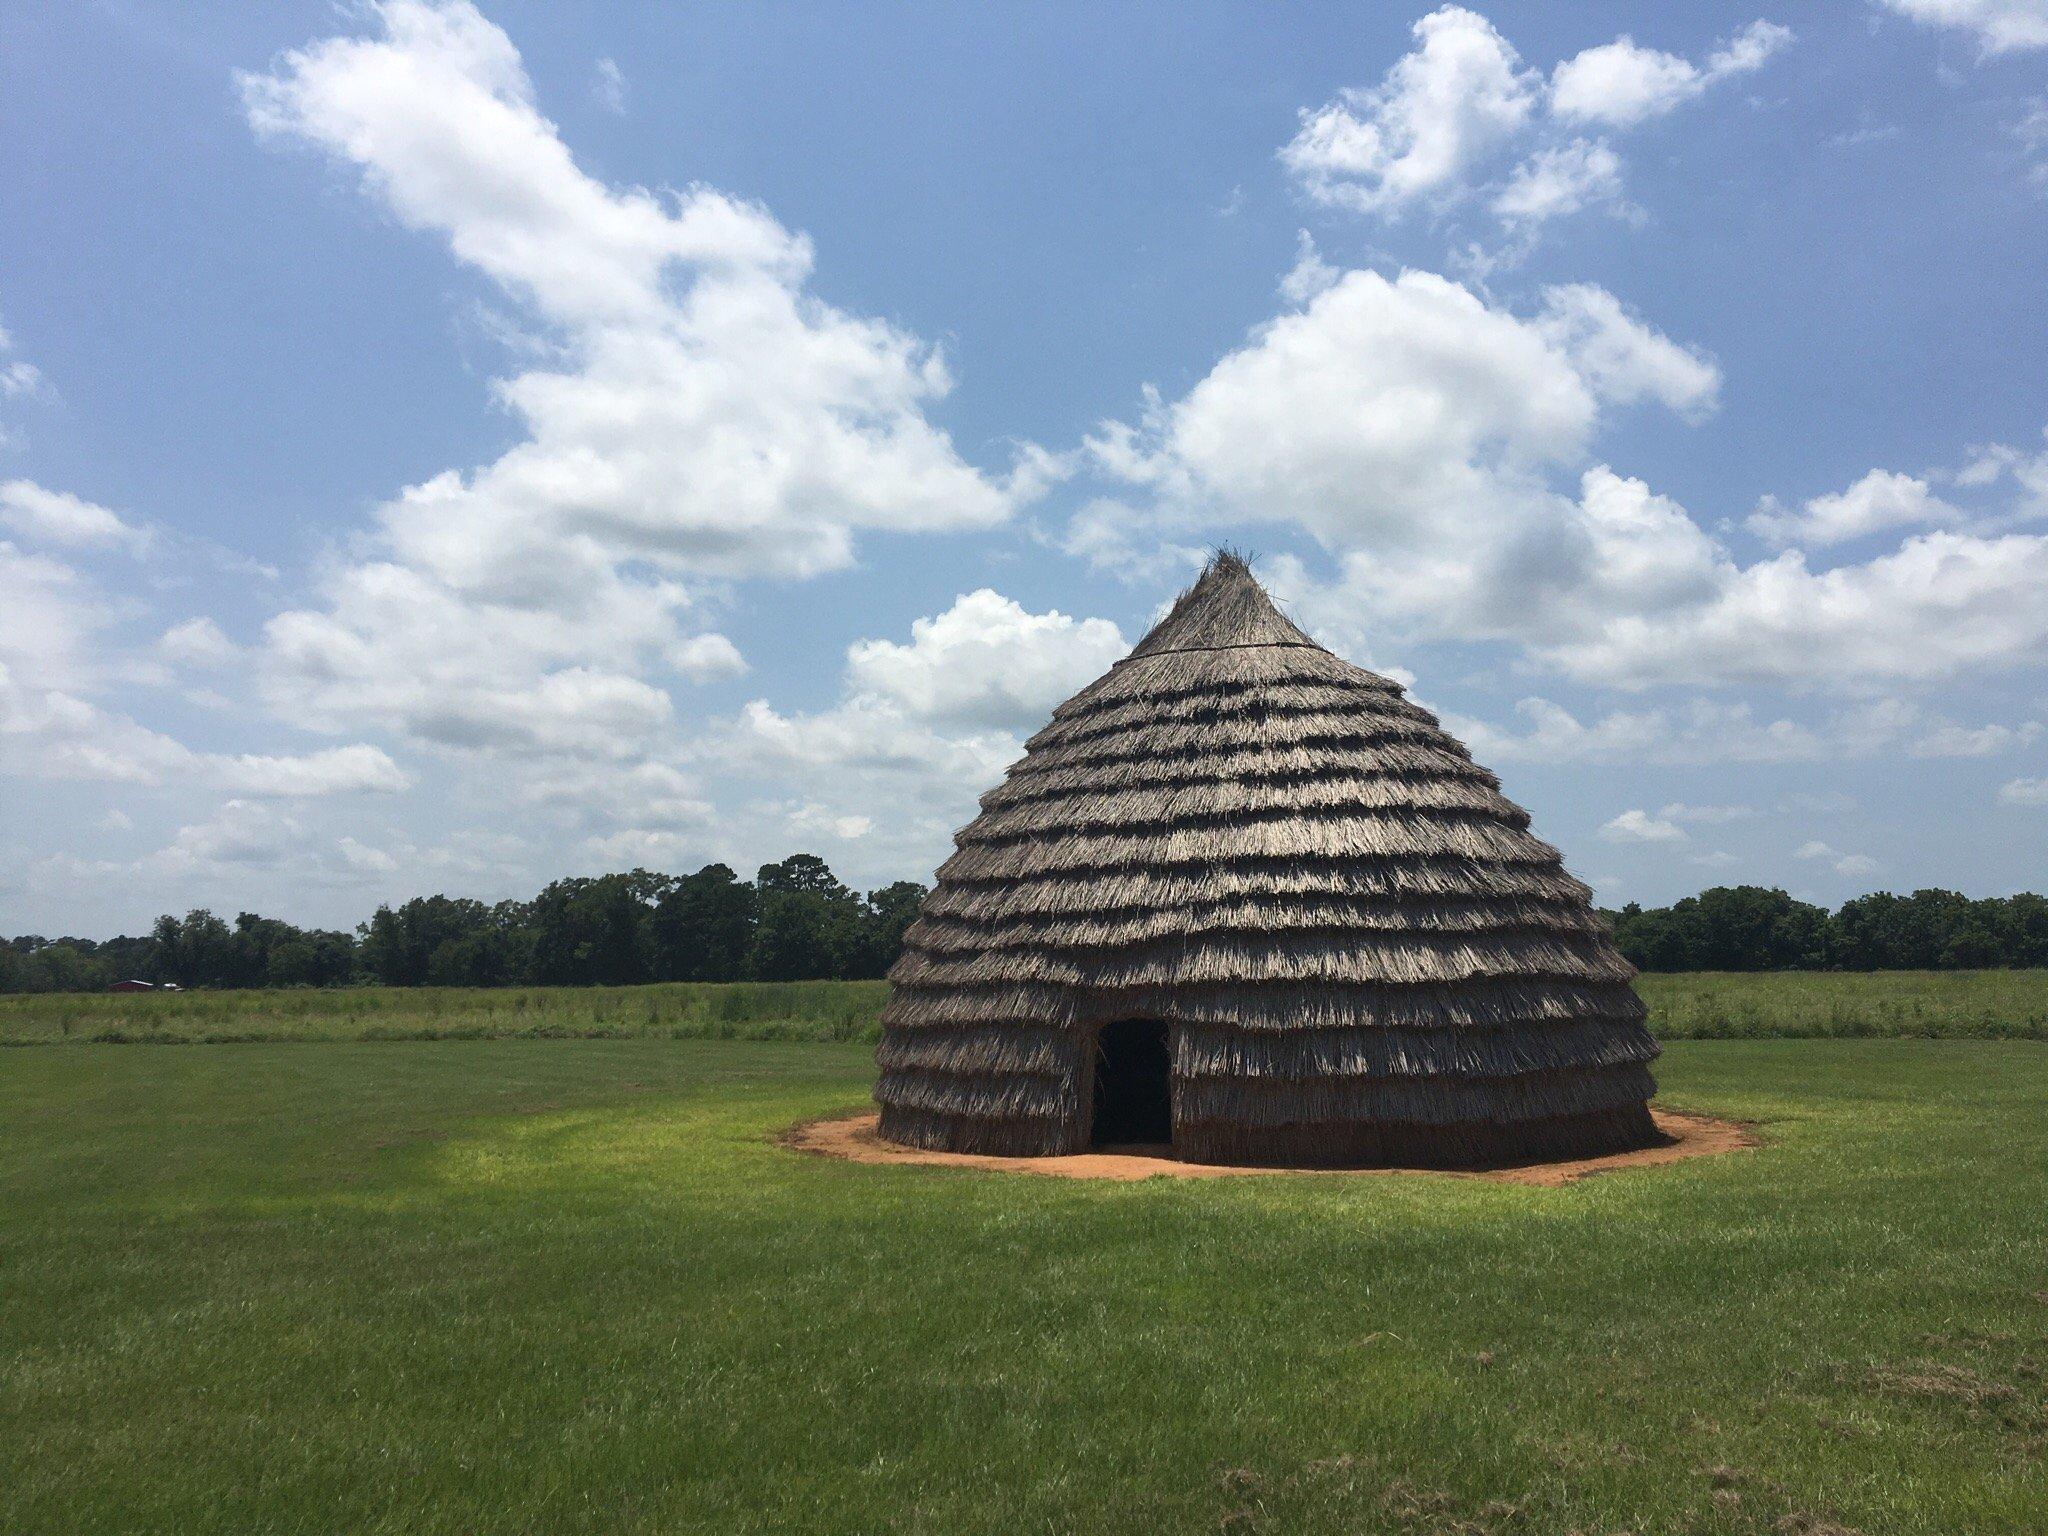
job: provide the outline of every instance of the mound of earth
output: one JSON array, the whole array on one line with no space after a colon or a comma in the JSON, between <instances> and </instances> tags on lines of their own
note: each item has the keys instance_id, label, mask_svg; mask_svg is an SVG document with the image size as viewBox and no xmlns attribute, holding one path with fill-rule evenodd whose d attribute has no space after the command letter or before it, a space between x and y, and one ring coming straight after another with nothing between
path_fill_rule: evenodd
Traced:
<instances>
[{"instance_id":1,"label":"mound of earth","mask_svg":"<svg viewBox=\"0 0 2048 1536\"><path fill-rule=\"evenodd\" d=\"M1577 1160L1537 1163L1478 1170L1443 1170L1407 1168L1301 1169L1204 1164L1175 1160L1165 1146L1114 1147L1066 1156L1012 1157L927 1151L898 1145L879 1138L876 1113L807 1121L791 1127L778 1138L783 1145L811 1154L873 1164L920 1164L1073 1178L1128 1181L1157 1177L1196 1178L1306 1174L1336 1177L1430 1175L1554 1187L1593 1175L1754 1148L1761 1142L1752 1129L1737 1122L1652 1106L1655 1124L1666 1140L1642 1149Z\"/></svg>"}]
</instances>

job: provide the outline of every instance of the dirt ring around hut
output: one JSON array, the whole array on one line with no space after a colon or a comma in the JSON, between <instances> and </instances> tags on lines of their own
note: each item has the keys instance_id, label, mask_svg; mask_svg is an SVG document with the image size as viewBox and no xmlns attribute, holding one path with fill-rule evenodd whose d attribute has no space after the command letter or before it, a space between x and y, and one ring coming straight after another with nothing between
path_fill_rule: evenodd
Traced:
<instances>
[{"instance_id":1,"label":"dirt ring around hut","mask_svg":"<svg viewBox=\"0 0 2048 1536\"><path fill-rule=\"evenodd\" d=\"M807 1120L790 1127L776 1138L781 1145L809 1154L868 1164L916 1164L1083 1179L1133 1181L1156 1177L1205 1178L1297 1174L1330 1177L1429 1175L1555 1188L1597 1174L1654 1166L1759 1147L1761 1139L1752 1127L1737 1121L1652 1106L1653 1120L1666 1140L1642 1149L1582 1159L1531 1163L1476 1170L1451 1170L1412 1168L1304 1169L1190 1163L1172 1158L1164 1146L1136 1146L1060 1156L1002 1156L931 1151L897 1145L879 1138L877 1113Z\"/></svg>"}]
</instances>

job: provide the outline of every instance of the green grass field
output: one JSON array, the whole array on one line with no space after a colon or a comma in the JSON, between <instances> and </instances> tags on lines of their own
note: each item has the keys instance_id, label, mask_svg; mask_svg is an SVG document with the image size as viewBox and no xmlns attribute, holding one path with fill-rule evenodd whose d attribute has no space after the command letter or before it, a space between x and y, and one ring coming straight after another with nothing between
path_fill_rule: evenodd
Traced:
<instances>
[{"instance_id":1,"label":"green grass field","mask_svg":"<svg viewBox=\"0 0 2048 1536\"><path fill-rule=\"evenodd\" d=\"M0 996L0 1045L63 1043L248 1043L294 1041L628 1038L842 1041L874 1039L887 988L883 982L820 981L788 983L680 984L593 988L353 988L159 994L51 994Z\"/></svg>"},{"instance_id":2,"label":"green grass field","mask_svg":"<svg viewBox=\"0 0 2048 1536\"><path fill-rule=\"evenodd\" d=\"M250 1043L267 1041L528 1038L873 1040L886 991L881 981L719 984L674 984L613 988L355 989L167 994L0 996L0 1045L55 1043ZM1651 975L1637 983L1652 1010L1651 1028L1663 1039L1782 1037L2048 1039L2048 971L2023 971Z\"/></svg>"},{"instance_id":3,"label":"green grass field","mask_svg":"<svg viewBox=\"0 0 2048 1536\"><path fill-rule=\"evenodd\" d=\"M0 1053L0 1528L10 1532L629 1532L682 1531L1628 1533L2041 1533L2048 1462L2048 1047L2002 1041L1720 1040L1674 1044L1659 1067L1666 1101L1760 1121L1765 1148L1543 1190L1430 1176L1097 1184L802 1158L770 1139L793 1119L861 1106L872 1077L864 1045L638 1038L28 1049Z\"/></svg>"}]
</instances>

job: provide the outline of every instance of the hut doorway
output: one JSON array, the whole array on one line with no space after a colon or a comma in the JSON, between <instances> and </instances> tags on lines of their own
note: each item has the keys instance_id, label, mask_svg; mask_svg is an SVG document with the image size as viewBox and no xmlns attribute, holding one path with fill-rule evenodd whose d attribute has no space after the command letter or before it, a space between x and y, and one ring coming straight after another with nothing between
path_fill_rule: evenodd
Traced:
<instances>
[{"instance_id":1,"label":"hut doorway","mask_svg":"<svg viewBox=\"0 0 2048 1536\"><path fill-rule=\"evenodd\" d=\"M1172 1139L1171 1084L1167 1027L1162 1021L1126 1020L1106 1024L1098 1035L1093 1094L1092 1145L1169 1144Z\"/></svg>"}]
</instances>

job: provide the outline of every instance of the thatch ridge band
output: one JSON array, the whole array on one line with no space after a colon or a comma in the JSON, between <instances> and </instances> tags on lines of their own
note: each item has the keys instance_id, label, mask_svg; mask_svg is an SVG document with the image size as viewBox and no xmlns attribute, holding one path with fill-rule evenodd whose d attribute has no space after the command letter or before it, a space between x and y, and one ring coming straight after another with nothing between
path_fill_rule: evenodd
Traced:
<instances>
[{"instance_id":1,"label":"thatch ridge band","mask_svg":"<svg viewBox=\"0 0 2048 1536\"><path fill-rule=\"evenodd\" d=\"M1186 709L1151 709L1148 701L1135 701L1056 721L1025 742L1028 751L1076 747L1137 732L1156 734L1176 730L1252 724L1267 735L1284 730L1292 721L1329 720L1360 724L1394 739L1420 740L1447 747L1453 742L1430 713L1408 703L1367 702L1371 695L1344 692L1335 697L1297 702L1236 694L1189 700Z\"/></svg>"},{"instance_id":2,"label":"thatch ridge band","mask_svg":"<svg viewBox=\"0 0 2048 1536\"><path fill-rule=\"evenodd\" d=\"M1370 896L1415 900L1558 899L1587 903L1590 890L1553 863L1503 865L1427 855L1342 863L1286 857L1146 868L1126 867L1046 873L1025 883L1006 877L955 876L934 890L924 908L935 914L969 910L978 916L1032 911L1073 915L1162 908L1210 900Z\"/></svg>"},{"instance_id":3,"label":"thatch ridge band","mask_svg":"<svg viewBox=\"0 0 2048 1536\"><path fill-rule=\"evenodd\" d=\"M1440 753L1460 761L1470 762L1454 741L1440 733L1361 731L1344 724L1340 728L1307 730L1278 741L1272 732L1215 732L1201 738L1181 731L1170 748L1134 733L1116 750L1080 751L1067 746L1033 753L1010 768L1010 775L1027 777L1074 767L1096 767L1168 758L1198 762L1225 752L1346 751L1362 755L1392 767L1408 761L1426 765Z\"/></svg>"},{"instance_id":4,"label":"thatch ridge band","mask_svg":"<svg viewBox=\"0 0 2048 1536\"><path fill-rule=\"evenodd\" d=\"M1365 983L1307 986L1292 980L1095 989L1030 983L927 983L894 991L881 1016L885 1027L910 1028L953 1023L1036 1024L1086 1031L1117 1018L1154 1019L1167 1024L1223 1024L1252 1032L1277 1032L1314 1027L1382 1027L1533 1028L1574 1019L1611 1018L1640 1022L1648 1014L1638 995L1626 983L1494 976L1457 983Z\"/></svg>"},{"instance_id":5,"label":"thatch ridge band","mask_svg":"<svg viewBox=\"0 0 2048 1536\"><path fill-rule=\"evenodd\" d=\"M1173 1031L1172 1064L1176 1078L1300 1082L1328 1079L1438 1077L1502 1079L1574 1068L1648 1064L1659 1052L1654 1040L1617 1018L1586 1018L1540 1030L1364 1027L1245 1031L1225 1025L1183 1026ZM970 1076L1009 1072L1032 1077L1059 1076L1074 1069L1076 1051L1093 1047L1061 1032L1009 1026L952 1025L893 1031L877 1051L883 1069Z\"/></svg>"}]
</instances>

